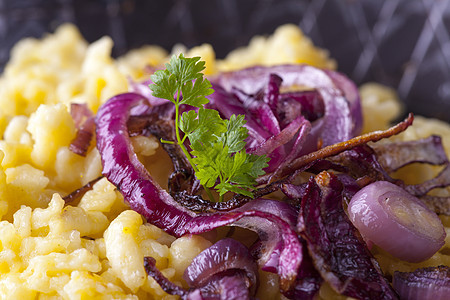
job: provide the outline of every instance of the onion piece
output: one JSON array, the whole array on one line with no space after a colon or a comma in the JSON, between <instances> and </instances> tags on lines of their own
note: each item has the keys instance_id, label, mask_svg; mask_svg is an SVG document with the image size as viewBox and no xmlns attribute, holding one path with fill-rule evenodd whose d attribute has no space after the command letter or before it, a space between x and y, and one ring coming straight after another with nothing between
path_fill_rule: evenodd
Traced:
<instances>
[{"instance_id":1,"label":"onion piece","mask_svg":"<svg viewBox=\"0 0 450 300\"><path fill-rule=\"evenodd\" d=\"M310 179L301 203L301 207L297 225L299 233L306 241L307 246L315 267L320 273L323 279L338 293L358 299L399 299L383 275L378 264L367 248L356 228L352 224L348 218L343 207L344 187L336 175L324 171Z\"/></svg>"},{"instance_id":2,"label":"onion piece","mask_svg":"<svg viewBox=\"0 0 450 300\"><path fill-rule=\"evenodd\" d=\"M133 93L126 93L111 98L99 109L96 120L97 124L97 146L101 156L104 176L118 188L132 209L144 216L148 222L177 237L187 234L200 234L222 226L230 225L249 229L257 232L264 247L258 262L262 268L269 265L280 277L280 288L284 293L293 287L299 266L302 259L302 246L292 225L288 223L282 218L288 205L290 211L295 211L293 207L281 202L268 200L256 199L237 209L226 212L197 214L179 205L168 192L161 188L157 182L153 179L138 158L131 145L128 133L127 123L132 108L145 102L141 95ZM264 209L270 207L280 207L279 211Z\"/></svg>"},{"instance_id":3,"label":"onion piece","mask_svg":"<svg viewBox=\"0 0 450 300\"><path fill-rule=\"evenodd\" d=\"M405 120L386 130L382 131L376 131L359 136L346 141L327 146L315 151L297 158L282 169L277 177L273 176L273 174L268 174L261 176L256 181L261 184L269 182L269 178L271 178L272 182L279 179L283 176L295 174L298 170L311 164L318 160L330 157L342 153L347 150L353 149L356 147L367 144L369 142L376 142L382 139L387 138L402 132L412 125L414 118L411 112Z\"/></svg>"},{"instance_id":4,"label":"onion piece","mask_svg":"<svg viewBox=\"0 0 450 300\"><path fill-rule=\"evenodd\" d=\"M265 171L268 172L273 171L290 162L295 159L299 152L302 148L302 144L311 130L310 124L304 117L300 115L287 126L278 134L272 136L256 147L246 150L250 153L257 155L261 155L265 154L270 157L269 166ZM295 139L295 146L288 155L283 149L278 148ZM298 138L295 138L296 134ZM275 151L277 150L281 150L283 151Z\"/></svg>"},{"instance_id":5,"label":"onion piece","mask_svg":"<svg viewBox=\"0 0 450 300\"><path fill-rule=\"evenodd\" d=\"M154 278L164 291L172 295L178 295L185 299L249 299L255 294L258 284L258 268L256 263L246 247L239 242L230 238L219 241L196 256L192 262L186 269L183 277L188 284L189 290L184 289L168 280L156 267L154 258L148 257L144 257L144 266L148 275Z\"/></svg>"},{"instance_id":6,"label":"onion piece","mask_svg":"<svg viewBox=\"0 0 450 300\"><path fill-rule=\"evenodd\" d=\"M88 107L86 103L81 104L72 102L70 112L75 124L76 129L77 127L76 137L72 141L69 147L71 151L81 156L86 156L89 147L95 130L95 117L91 110Z\"/></svg>"},{"instance_id":7,"label":"onion piece","mask_svg":"<svg viewBox=\"0 0 450 300\"><path fill-rule=\"evenodd\" d=\"M182 296L182 299L186 299L190 292L172 282L168 278L164 276L161 272L156 266L156 260L152 257L144 257L144 267L148 275L154 279L166 293L173 295L177 295ZM191 293L197 294L201 291L195 290Z\"/></svg>"},{"instance_id":8,"label":"onion piece","mask_svg":"<svg viewBox=\"0 0 450 300\"><path fill-rule=\"evenodd\" d=\"M232 270L242 271L247 279L246 281L248 285L247 288L251 290L251 294L255 294L258 283L258 268L256 263L247 248L239 242L231 238L227 238L219 241L196 256L191 263L185 270L183 277L191 288L199 288L206 285L214 275L223 274Z\"/></svg>"},{"instance_id":9,"label":"onion piece","mask_svg":"<svg viewBox=\"0 0 450 300\"><path fill-rule=\"evenodd\" d=\"M164 276L156 266L156 262L154 258L150 257L144 257L144 267L148 275L152 277L160 286L162 290L171 295L176 295L180 296L182 300L211 300L215 299L240 300L247 300L252 299L247 287L245 275L238 271L234 272L230 272L233 274L213 275L207 283L201 287L185 289L182 287L177 285Z\"/></svg>"},{"instance_id":10,"label":"onion piece","mask_svg":"<svg viewBox=\"0 0 450 300\"><path fill-rule=\"evenodd\" d=\"M442 165L448 162L448 159L445 150L443 146L441 137L433 135L427 138L409 141L400 141L370 145L375 150L379 162L384 169L388 173L394 172L402 167L415 162L426 163L433 165Z\"/></svg>"},{"instance_id":11,"label":"onion piece","mask_svg":"<svg viewBox=\"0 0 450 300\"><path fill-rule=\"evenodd\" d=\"M315 90L306 90L308 91L293 92L285 93L281 94L281 101L279 101L282 106L280 110L284 112L284 116L280 118L280 122L283 128L289 124L295 117L301 114L308 120L312 122L323 117L325 110L325 105L319 93Z\"/></svg>"},{"instance_id":12,"label":"onion piece","mask_svg":"<svg viewBox=\"0 0 450 300\"><path fill-rule=\"evenodd\" d=\"M362 116L359 98L357 90L353 83L343 75L332 71L326 71L307 65L281 65L269 67L258 66L233 72L225 72L212 81L221 85L226 91L230 92L233 88L237 88L248 94L255 94L269 83L272 74L278 75L283 81L283 86L288 88L295 87L308 87L316 90L324 101L325 107L325 118L322 130L321 138L325 146L346 140L360 133L362 125ZM208 98L214 98L216 94L212 94Z\"/></svg>"},{"instance_id":13,"label":"onion piece","mask_svg":"<svg viewBox=\"0 0 450 300\"><path fill-rule=\"evenodd\" d=\"M368 185L355 194L348 206L348 212L350 219L354 225L366 239L371 241L385 250L392 255L400 259L411 262L419 262L427 259L435 253L444 245L444 241L446 234L443 226L438 216L424 205L421 201L398 186L386 181L379 181Z\"/></svg>"},{"instance_id":14,"label":"onion piece","mask_svg":"<svg viewBox=\"0 0 450 300\"><path fill-rule=\"evenodd\" d=\"M316 269L314 265L311 257L308 252L308 248L304 239L301 239L303 246L303 259L299 269L295 286L292 290L284 294L288 299L295 299L312 300L317 298L316 296L318 293L323 282L323 279L320 274Z\"/></svg>"},{"instance_id":15,"label":"onion piece","mask_svg":"<svg viewBox=\"0 0 450 300\"><path fill-rule=\"evenodd\" d=\"M450 292L450 268L447 266L442 266L435 267L431 267L419 269L413 272L394 272L393 281L393 285L401 299L416 300L444 300L449 298Z\"/></svg>"}]
</instances>

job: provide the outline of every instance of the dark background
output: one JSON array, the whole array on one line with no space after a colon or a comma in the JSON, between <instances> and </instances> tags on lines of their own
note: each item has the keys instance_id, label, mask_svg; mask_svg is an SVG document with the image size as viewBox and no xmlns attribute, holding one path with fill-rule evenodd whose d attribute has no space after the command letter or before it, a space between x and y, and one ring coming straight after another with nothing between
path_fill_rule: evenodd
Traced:
<instances>
[{"instance_id":1,"label":"dark background","mask_svg":"<svg viewBox=\"0 0 450 300\"><path fill-rule=\"evenodd\" d=\"M58 25L65 22L76 23L85 38L91 43L104 35L110 35L115 43L113 55L124 54L127 50L146 44L158 44L169 50L179 41L189 47L205 42L213 44L218 57L223 57L234 48L247 44L250 38L256 34L271 34L280 24L291 23L298 24L316 45L329 49L331 56L337 60L339 69L359 84L369 81L377 81L397 89L408 110L426 116L435 116L450 123L450 0L248 0L90 0L0 0L0 72L8 59L10 48L23 37L40 37L47 32L53 32Z\"/></svg>"}]
</instances>

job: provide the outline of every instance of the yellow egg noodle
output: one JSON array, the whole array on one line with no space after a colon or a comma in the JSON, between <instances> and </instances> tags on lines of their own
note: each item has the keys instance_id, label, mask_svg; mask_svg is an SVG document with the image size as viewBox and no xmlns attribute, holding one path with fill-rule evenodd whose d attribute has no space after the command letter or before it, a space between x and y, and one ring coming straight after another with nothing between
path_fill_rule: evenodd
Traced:
<instances>
[{"instance_id":1,"label":"yellow egg noodle","mask_svg":"<svg viewBox=\"0 0 450 300\"><path fill-rule=\"evenodd\" d=\"M164 293L156 282L146 274L143 264L143 256L154 256L158 268L164 275L177 284L184 285L182 274L192 258L212 244L206 236L186 236L175 239L154 226L146 223L140 215L128 208L119 192L103 177L76 203L66 205L62 197L86 184L101 175L100 155L93 144L84 158L69 151L69 145L75 136L76 129L69 111L71 103L86 103L94 113L109 97L128 90L128 79L141 80L148 77L148 66L158 66L167 61L170 54L158 46L148 46L134 50L116 60L111 57L112 40L106 36L89 45L73 25L64 25L40 40L28 38L19 42L12 51L10 60L0 78L0 131L3 137L0 143L0 299L7 299L146 299L177 299ZM324 50L316 48L295 25L280 26L270 37L254 37L247 47L235 50L222 60L216 59L213 48L206 44L190 49L175 47L174 51L182 51L188 56L201 56L206 62L206 75L256 65L270 65L286 63L307 63L318 67L334 69L336 64ZM366 84L360 88L365 121L364 131L386 128L403 111L394 91L376 84ZM375 248L374 253L386 273L392 275L394 270L411 271L419 267L438 264L450 265L450 217L441 217L446 229L447 237L445 246L429 260L416 264L402 262ZM159 143L154 137L133 137L133 148L146 163L153 176L161 178L167 172ZM450 154L450 126L444 122L417 117L413 126L397 138L407 140L437 134L442 136L446 150ZM261 272L261 282L257 297L268 299L282 298L278 291L277 275ZM417 169L398 176L429 177L434 170L423 170L420 165ZM320 291L320 298L344 299L325 284Z\"/></svg>"}]
</instances>

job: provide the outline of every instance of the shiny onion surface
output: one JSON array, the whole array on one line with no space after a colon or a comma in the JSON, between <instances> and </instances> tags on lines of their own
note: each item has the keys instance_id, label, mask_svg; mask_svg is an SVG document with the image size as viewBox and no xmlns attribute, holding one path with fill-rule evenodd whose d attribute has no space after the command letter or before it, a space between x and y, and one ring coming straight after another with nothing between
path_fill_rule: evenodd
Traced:
<instances>
[{"instance_id":1,"label":"shiny onion surface","mask_svg":"<svg viewBox=\"0 0 450 300\"><path fill-rule=\"evenodd\" d=\"M379 246L394 256L400 259L411 262L419 262L427 259L435 253L444 245L445 233L444 228L438 216L434 212L430 210L417 198L413 196L398 186L386 181L377 181L365 187L355 194L351 200L348 207L348 213L351 221L358 229L366 241L370 241Z\"/></svg>"}]
</instances>

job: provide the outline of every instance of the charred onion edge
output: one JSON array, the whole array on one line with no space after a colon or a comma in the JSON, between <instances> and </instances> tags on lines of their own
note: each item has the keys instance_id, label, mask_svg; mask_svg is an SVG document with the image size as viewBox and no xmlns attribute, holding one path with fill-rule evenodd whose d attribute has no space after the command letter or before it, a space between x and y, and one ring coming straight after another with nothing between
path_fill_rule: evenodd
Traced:
<instances>
[{"instance_id":1,"label":"charred onion edge","mask_svg":"<svg viewBox=\"0 0 450 300\"><path fill-rule=\"evenodd\" d=\"M162 274L156 266L156 260L152 257L144 257L144 267L146 272L149 276L154 278L155 280L161 287L165 292L171 295L175 295L182 296L184 300L184 297L190 292L173 283L166 277Z\"/></svg>"},{"instance_id":2,"label":"charred onion edge","mask_svg":"<svg viewBox=\"0 0 450 300\"><path fill-rule=\"evenodd\" d=\"M259 184L270 183L274 182L278 179L291 173L319 159L336 155L342 152L367 143L370 142L376 142L382 139L387 138L400 133L407 129L413 123L414 117L411 112L405 120L386 130L382 131L376 131L361 135L346 141L327 146L314 152L307 154L296 159L280 170L279 175L275 176L272 174L267 174L257 179Z\"/></svg>"},{"instance_id":3,"label":"charred onion edge","mask_svg":"<svg viewBox=\"0 0 450 300\"><path fill-rule=\"evenodd\" d=\"M93 189L94 184L98 182L99 180L103 178L103 176L99 176L99 177L93 180L92 180L80 188L63 197L63 201L64 200L66 204L71 203L78 199L79 199L84 196L85 193Z\"/></svg>"},{"instance_id":4,"label":"charred onion edge","mask_svg":"<svg viewBox=\"0 0 450 300\"><path fill-rule=\"evenodd\" d=\"M405 272L395 271L393 277L393 286L402 299L413 299L430 300L447 299L450 291L450 267L445 265L440 265L435 267L431 267L419 268L412 272Z\"/></svg>"},{"instance_id":5,"label":"charred onion edge","mask_svg":"<svg viewBox=\"0 0 450 300\"><path fill-rule=\"evenodd\" d=\"M69 146L69 150L78 155L85 157L91 143L95 130L95 116L92 111L88 108L87 104L72 103L71 106L70 112L75 124L77 130L76 135Z\"/></svg>"},{"instance_id":6,"label":"charred onion edge","mask_svg":"<svg viewBox=\"0 0 450 300\"><path fill-rule=\"evenodd\" d=\"M169 156L171 160L174 170L169 176L168 183L169 192L177 201L176 194L183 191L182 187L188 185L185 190L190 197L197 191L198 187L195 183L195 176L193 176L194 171L180 147L174 144L164 143L160 143L162 147ZM174 128L174 120L161 118L157 113L150 113L152 114L130 116L127 123L128 132L130 136L135 136L142 135L146 136L153 135L159 140L174 141L176 140Z\"/></svg>"}]
</instances>

